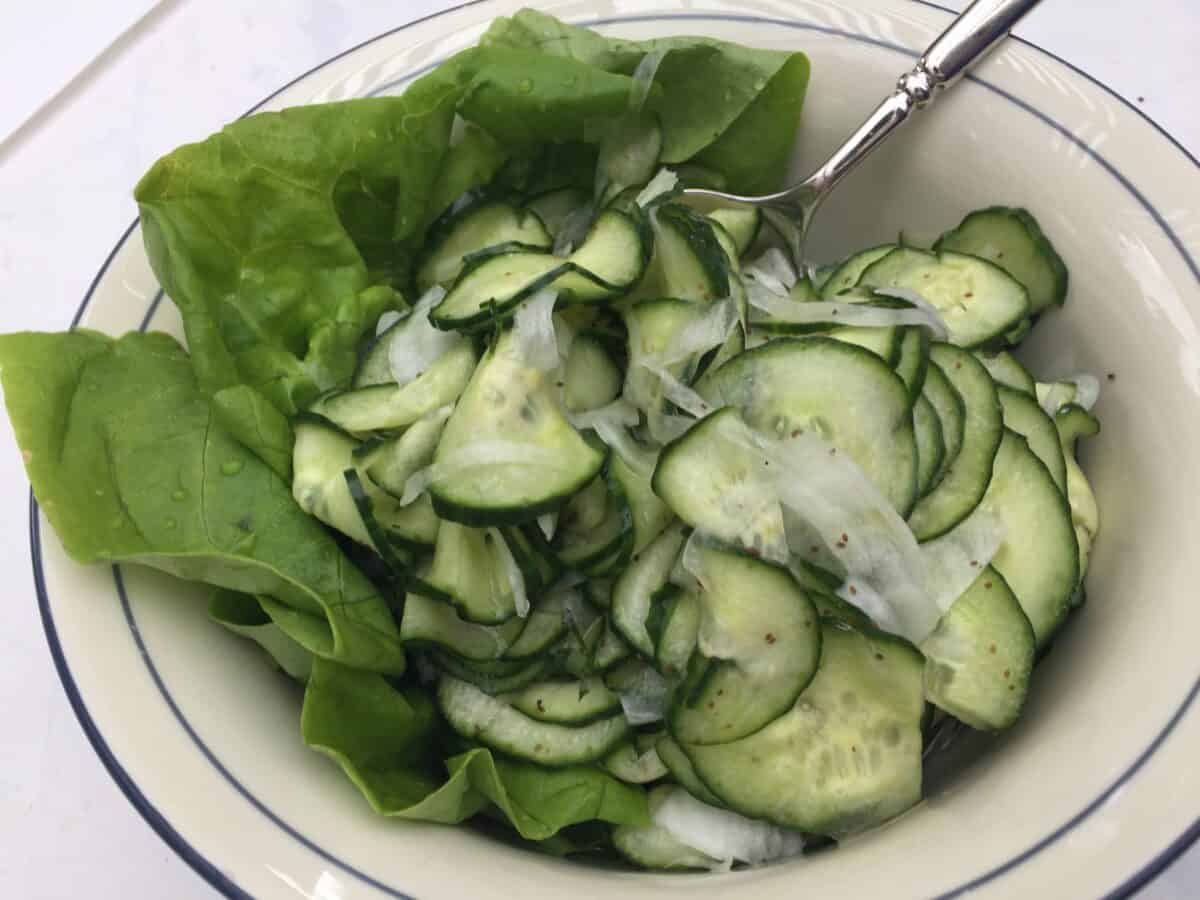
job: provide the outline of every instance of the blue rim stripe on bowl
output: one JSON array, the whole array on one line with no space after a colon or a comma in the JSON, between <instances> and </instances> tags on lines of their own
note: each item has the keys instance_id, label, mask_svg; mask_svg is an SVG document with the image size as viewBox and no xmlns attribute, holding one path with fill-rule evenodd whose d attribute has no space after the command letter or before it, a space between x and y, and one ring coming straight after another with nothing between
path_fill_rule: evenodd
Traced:
<instances>
[{"instance_id":1,"label":"blue rim stripe on bowl","mask_svg":"<svg viewBox=\"0 0 1200 900\"><path fill-rule=\"evenodd\" d=\"M186 841L145 796L113 754L88 711L72 675L58 639L43 571L38 508L30 493L30 538L35 584L45 632L54 663L72 707L88 739L121 790L152 828L204 879L229 898L250 897ZM244 788L195 733L165 686L142 639L117 566L113 567L114 581L133 640L162 697L191 740L225 780L265 816L308 849L376 889L401 900L412 899L327 852L278 817ZM1186 714L1200 690L1199 677L1168 722L1138 758L1098 797L1061 826L1017 856L938 898L960 897L1011 870L1069 833L1138 773ZM1044 113L1006 91L975 76L968 76L972 81L1011 102L1054 129L1098 163L1126 189L1151 216L1172 243L1199 282L1200 267L1166 220L1131 181L1098 153ZM595 19L589 25L672 20L692 20L764 22L798 30L815 31L871 44L913 57L917 54L905 47L844 31L785 19L712 13L688 13L677 15L641 15ZM1128 880L1105 896L1110 898L1127 897L1150 881L1200 836L1200 818L1192 826ZM1048 55L1115 98L1154 128L1198 168L1200 161L1146 114L1106 85L1052 53L1018 38L1019 42ZM417 24L484 1L471 0L454 8L419 19L358 44L302 74L250 109L247 116L297 82L354 51ZM136 220L127 229L94 278L70 325L78 326L103 275L138 225ZM164 295L158 290L141 322L140 330L147 329ZM391 89L433 67L434 63L380 88L375 93ZM912 0L949 13L953 12L926 0Z\"/></svg>"}]
</instances>

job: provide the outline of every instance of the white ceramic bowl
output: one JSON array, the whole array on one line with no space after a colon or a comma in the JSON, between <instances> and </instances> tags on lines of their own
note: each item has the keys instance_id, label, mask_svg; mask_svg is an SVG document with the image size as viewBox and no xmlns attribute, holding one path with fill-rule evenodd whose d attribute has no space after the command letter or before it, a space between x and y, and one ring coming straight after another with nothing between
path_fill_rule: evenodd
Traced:
<instances>
[{"instance_id":1,"label":"white ceramic bowl","mask_svg":"<svg viewBox=\"0 0 1200 900\"><path fill-rule=\"evenodd\" d=\"M1120 98L1039 49L1013 41L855 174L822 212L811 248L826 257L905 234L932 237L972 208L991 203L1025 205L1036 213L1071 267L1071 296L1064 311L1048 314L1023 353L1039 373L1112 372L1098 409L1105 431L1083 451L1105 519L1089 578L1089 601L1037 672L1027 712L1017 727L900 821L810 860L723 876L668 876L604 872L517 851L465 830L378 819L330 762L302 747L298 732L299 692L260 663L258 652L207 622L200 591L151 572L73 566L34 510L31 525L40 600L50 644L72 703L98 752L133 803L184 858L229 896L343 898L542 898L715 897L736 890L754 897L1089 897L1128 893L1191 841L1200 809L1200 712L1193 707L1200 671L1194 549L1200 536L1200 225L1200 174L1196 162ZM804 49L814 62L797 169L819 160L874 104L950 17L945 11L908 0L578 0L541 5L562 17L630 37L701 33L761 46ZM489 0L406 26L332 60L268 98L259 109L401 90L406 80L477 38L488 21L517 7L514 0ZM123 236L80 308L80 321L111 333L147 326L179 331L174 308L158 300L136 225Z\"/></svg>"}]
</instances>

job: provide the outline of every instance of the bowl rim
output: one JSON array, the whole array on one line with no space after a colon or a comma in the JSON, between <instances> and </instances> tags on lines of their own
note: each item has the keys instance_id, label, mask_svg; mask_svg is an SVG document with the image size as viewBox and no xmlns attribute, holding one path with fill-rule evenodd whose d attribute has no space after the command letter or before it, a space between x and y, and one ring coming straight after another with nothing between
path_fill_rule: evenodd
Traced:
<instances>
[{"instance_id":1,"label":"bowl rim","mask_svg":"<svg viewBox=\"0 0 1200 900\"><path fill-rule=\"evenodd\" d=\"M109 746L87 706L68 663L56 628L44 572L39 508L31 488L29 495L29 526L30 554L39 614L53 663L71 708L91 746L122 793L157 835L208 884L228 898L255 900L193 846L151 802ZM119 565L111 565L114 581L131 634L161 695L194 744L227 781L294 839L370 886L400 900L416 900L410 896L328 853L262 806L212 754L178 709L148 654L130 608ZM1186 715L1200 691L1197 678L1175 712L1142 753L1099 796L1063 824L1009 860L940 896L938 900L962 896L1016 867L1068 834L1138 773ZM372 36L312 66L253 105L238 118L246 118L301 81L361 49L422 24L494 0L466 0ZM1152 881L1200 838L1199 815L1188 828L1129 877L1104 895L1104 900L1129 897ZM1174 147L1198 171L1200 160L1149 114L1107 84L1057 54L1025 38L1010 36L1014 42L1048 57L1121 103ZM1170 226L1141 192L1099 154L1063 130L1064 137L1080 145L1133 194L1150 213L1200 283L1200 265ZM70 323L70 330L78 327L106 273L141 221L136 217L121 235L91 281ZM700 12L669 17L683 19L736 19L795 26L796 20L753 14L738 15ZM1039 110L989 82L967 76L1054 127L1058 125ZM160 287L151 300L138 330L146 330L165 294ZM589 24L614 24L658 17L626 14L605 16ZM953 16L958 12L930 0L906 1ZM440 59L376 90L381 91L417 76L440 63ZM875 44L910 53L910 49L872 39Z\"/></svg>"}]
</instances>

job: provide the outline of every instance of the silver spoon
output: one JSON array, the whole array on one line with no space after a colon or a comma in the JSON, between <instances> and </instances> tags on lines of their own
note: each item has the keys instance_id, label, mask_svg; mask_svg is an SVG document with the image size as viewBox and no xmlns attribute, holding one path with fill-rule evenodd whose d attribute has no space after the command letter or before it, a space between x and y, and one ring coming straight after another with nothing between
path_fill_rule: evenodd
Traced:
<instances>
[{"instance_id":1,"label":"silver spoon","mask_svg":"<svg viewBox=\"0 0 1200 900\"><path fill-rule=\"evenodd\" d=\"M821 203L846 175L903 124L914 110L922 109L941 91L951 86L972 66L1005 38L1017 22L1041 0L976 0L931 44L912 69L900 77L896 90L886 98L845 143L840 146L826 162L805 180L780 192L762 196L742 196L711 190L692 188L684 191L685 195L706 201L760 206L784 236L797 271L804 272L803 250L808 230Z\"/></svg>"}]
</instances>

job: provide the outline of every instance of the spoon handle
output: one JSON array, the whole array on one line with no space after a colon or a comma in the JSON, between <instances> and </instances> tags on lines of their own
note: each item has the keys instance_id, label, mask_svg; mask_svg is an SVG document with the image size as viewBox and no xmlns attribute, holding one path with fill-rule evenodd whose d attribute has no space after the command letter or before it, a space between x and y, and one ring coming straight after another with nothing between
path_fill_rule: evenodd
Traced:
<instances>
[{"instance_id":1,"label":"spoon handle","mask_svg":"<svg viewBox=\"0 0 1200 900\"><path fill-rule=\"evenodd\" d=\"M942 90L950 86L976 62L1005 38L1016 23L1041 0L976 0L931 44L912 69L900 77L897 88L831 157L802 188L823 195L906 121L913 110L923 108Z\"/></svg>"}]
</instances>

